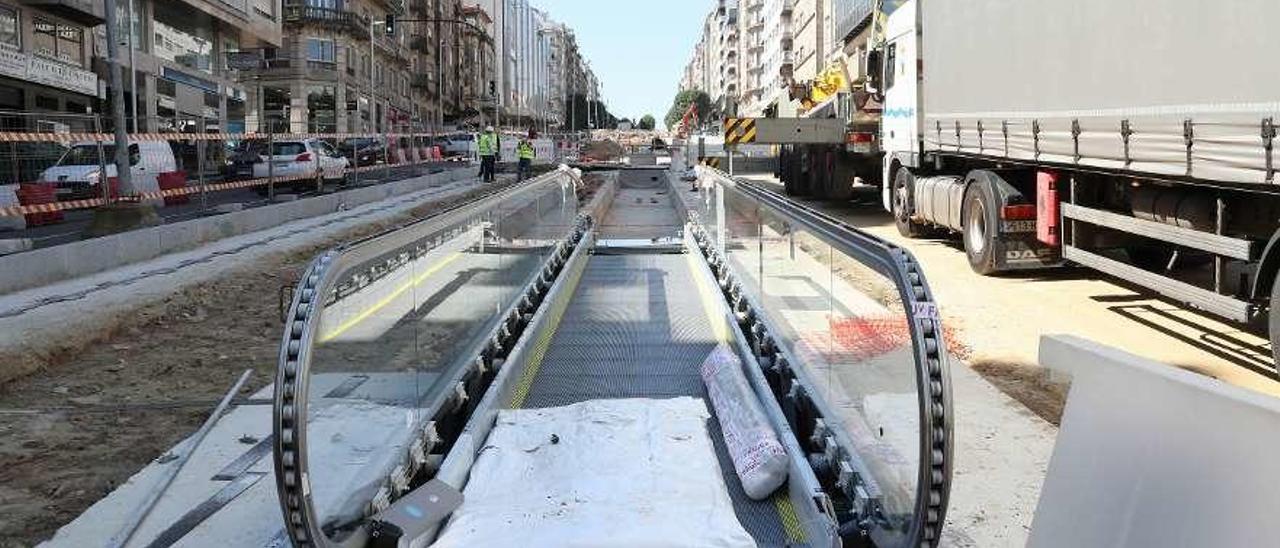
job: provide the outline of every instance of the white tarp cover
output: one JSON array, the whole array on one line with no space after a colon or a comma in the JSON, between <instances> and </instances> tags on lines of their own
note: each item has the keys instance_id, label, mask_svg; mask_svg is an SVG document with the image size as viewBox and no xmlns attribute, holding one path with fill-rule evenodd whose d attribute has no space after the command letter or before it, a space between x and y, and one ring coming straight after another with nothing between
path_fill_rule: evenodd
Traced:
<instances>
[{"instance_id":1,"label":"white tarp cover","mask_svg":"<svg viewBox=\"0 0 1280 548\"><path fill-rule=\"evenodd\" d=\"M692 546L719 547L756 546L737 520L705 424L710 415L703 401L686 397L664 400L638 399L592 400L563 407L501 411L485 446L481 450L464 491L465 499L433 547L679 547Z\"/></svg>"}]
</instances>

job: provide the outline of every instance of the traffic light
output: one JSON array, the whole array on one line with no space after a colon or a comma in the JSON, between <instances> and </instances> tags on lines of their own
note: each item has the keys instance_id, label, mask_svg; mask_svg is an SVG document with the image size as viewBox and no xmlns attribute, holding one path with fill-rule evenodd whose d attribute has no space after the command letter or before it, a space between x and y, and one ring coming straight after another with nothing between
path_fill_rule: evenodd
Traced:
<instances>
[{"instance_id":1,"label":"traffic light","mask_svg":"<svg viewBox=\"0 0 1280 548\"><path fill-rule=\"evenodd\" d=\"M496 81L490 80L488 84L489 94L492 97L496 97Z\"/></svg>"},{"instance_id":2,"label":"traffic light","mask_svg":"<svg viewBox=\"0 0 1280 548\"><path fill-rule=\"evenodd\" d=\"M395 32L395 15L390 13L386 15L384 23L385 27L385 34L390 37L394 36Z\"/></svg>"}]
</instances>

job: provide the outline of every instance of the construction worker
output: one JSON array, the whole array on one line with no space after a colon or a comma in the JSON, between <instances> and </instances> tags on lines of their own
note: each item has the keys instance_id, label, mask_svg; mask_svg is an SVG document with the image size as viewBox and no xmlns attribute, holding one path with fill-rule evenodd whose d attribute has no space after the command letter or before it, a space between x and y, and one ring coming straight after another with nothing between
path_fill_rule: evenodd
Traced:
<instances>
[{"instance_id":1,"label":"construction worker","mask_svg":"<svg viewBox=\"0 0 1280 548\"><path fill-rule=\"evenodd\" d=\"M516 154L518 159L517 176L518 181L524 180L528 175L531 168L532 162L536 155L535 150L530 140L526 137L521 139L517 146Z\"/></svg>"},{"instance_id":2,"label":"construction worker","mask_svg":"<svg viewBox=\"0 0 1280 548\"><path fill-rule=\"evenodd\" d=\"M500 141L493 126L486 126L484 133L478 138L478 153L481 159L481 167L480 172L483 182L494 182L496 178L496 165L500 148Z\"/></svg>"}]
</instances>

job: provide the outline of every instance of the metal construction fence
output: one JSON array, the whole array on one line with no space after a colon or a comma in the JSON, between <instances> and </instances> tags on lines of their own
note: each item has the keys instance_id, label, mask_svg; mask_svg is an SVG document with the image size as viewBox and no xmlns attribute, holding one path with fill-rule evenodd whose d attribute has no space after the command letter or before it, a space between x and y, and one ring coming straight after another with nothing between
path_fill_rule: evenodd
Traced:
<instances>
[{"instance_id":1,"label":"metal construction fence","mask_svg":"<svg viewBox=\"0 0 1280 548\"><path fill-rule=\"evenodd\" d=\"M357 186L419 176L443 169L451 162L468 164L476 159L476 135L463 131L444 132L414 131L415 124L396 124L394 130L375 132L318 132L296 131L228 132L203 119L146 120L136 126L163 130L128 133L129 186L122 185L117 177L115 135L103 130L105 119L96 115L0 112L0 220L23 216L26 226L59 223L65 211L98 207L118 201L147 202L157 206L190 204L195 199L203 209L212 193L249 189L270 200L278 193L319 192L334 186ZM572 157L578 144L568 134L534 139L538 163L556 163ZM514 161L515 131L503 135L503 159Z\"/></svg>"}]
</instances>

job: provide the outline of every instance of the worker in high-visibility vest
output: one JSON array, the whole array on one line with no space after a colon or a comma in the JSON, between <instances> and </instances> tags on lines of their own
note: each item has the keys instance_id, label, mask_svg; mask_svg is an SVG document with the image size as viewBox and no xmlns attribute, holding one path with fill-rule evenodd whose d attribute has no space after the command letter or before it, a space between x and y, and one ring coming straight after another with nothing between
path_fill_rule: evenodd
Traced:
<instances>
[{"instance_id":1,"label":"worker in high-visibility vest","mask_svg":"<svg viewBox=\"0 0 1280 548\"><path fill-rule=\"evenodd\" d=\"M481 167L480 172L483 182L493 182L496 178L496 165L500 148L500 141L493 126L488 126L478 140L478 153L481 159Z\"/></svg>"},{"instance_id":2,"label":"worker in high-visibility vest","mask_svg":"<svg viewBox=\"0 0 1280 548\"><path fill-rule=\"evenodd\" d=\"M517 176L518 181L524 180L528 175L531 168L532 162L536 155L534 147L528 138L524 138L517 144L517 155L518 159Z\"/></svg>"}]
</instances>

